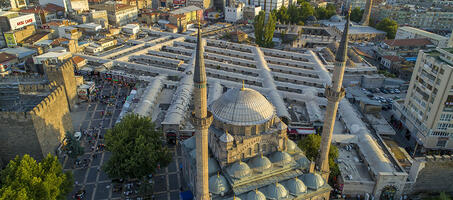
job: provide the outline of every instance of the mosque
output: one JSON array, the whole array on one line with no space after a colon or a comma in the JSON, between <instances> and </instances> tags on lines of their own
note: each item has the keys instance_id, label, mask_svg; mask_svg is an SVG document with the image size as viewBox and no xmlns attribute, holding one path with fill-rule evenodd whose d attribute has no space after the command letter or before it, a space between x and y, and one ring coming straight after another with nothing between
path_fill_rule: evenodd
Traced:
<instances>
[{"instance_id":1,"label":"mosque","mask_svg":"<svg viewBox=\"0 0 453 200\"><path fill-rule=\"evenodd\" d=\"M255 90L243 87L231 89L211 104L209 110L213 116L213 121L209 129L208 143L209 147L208 171L209 177L209 190L212 199L260 200L271 199L328 199L331 188L319 174L313 172L313 165L292 140L288 139L286 132L287 126L277 117L275 107L261 94ZM196 142L194 136L182 142L182 149L184 160L183 175L191 190L195 192L196 172Z\"/></svg>"}]
</instances>

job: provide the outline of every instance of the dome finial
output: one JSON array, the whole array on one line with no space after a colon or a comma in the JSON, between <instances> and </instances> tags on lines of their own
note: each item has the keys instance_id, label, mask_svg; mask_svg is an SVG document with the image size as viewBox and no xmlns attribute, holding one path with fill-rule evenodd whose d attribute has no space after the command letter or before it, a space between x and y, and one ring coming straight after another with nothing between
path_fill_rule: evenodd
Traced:
<instances>
[{"instance_id":1,"label":"dome finial","mask_svg":"<svg viewBox=\"0 0 453 200\"><path fill-rule=\"evenodd\" d=\"M261 150L261 158L263 158L263 152Z\"/></svg>"},{"instance_id":2,"label":"dome finial","mask_svg":"<svg viewBox=\"0 0 453 200\"><path fill-rule=\"evenodd\" d=\"M245 83L243 79L242 82L242 86L241 91L244 91L245 89Z\"/></svg>"},{"instance_id":3,"label":"dome finial","mask_svg":"<svg viewBox=\"0 0 453 200\"><path fill-rule=\"evenodd\" d=\"M220 177L219 170L217 173L217 177L219 178Z\"/></svg>"}]
</instances>

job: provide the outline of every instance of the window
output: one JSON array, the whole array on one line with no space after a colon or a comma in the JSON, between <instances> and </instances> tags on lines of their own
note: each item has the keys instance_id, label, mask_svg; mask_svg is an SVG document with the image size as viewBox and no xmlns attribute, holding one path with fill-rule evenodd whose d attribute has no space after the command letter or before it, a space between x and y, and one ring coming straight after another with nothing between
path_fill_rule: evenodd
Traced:
<instances>
[{"instance_id":1,"label":"window","mask_svg":"<svg viewBox=\"0 0 453 200\"><path fill-rule=\"evenodd\" d=\"M439 147L445 147L448 140L449 139L439 138L437 143L436 146Z\"/></svg>"}]
</instances>

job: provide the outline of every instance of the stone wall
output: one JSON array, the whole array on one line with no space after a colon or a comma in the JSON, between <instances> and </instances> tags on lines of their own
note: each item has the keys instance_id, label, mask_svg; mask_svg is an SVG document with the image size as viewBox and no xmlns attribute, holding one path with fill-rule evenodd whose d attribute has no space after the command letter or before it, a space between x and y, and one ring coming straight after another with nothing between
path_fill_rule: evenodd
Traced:
<instances>
[{"instance_id":1,"label":"stone wall","mask_svg":"<svg viewBox=\"0 0 453 200\"><path fill-rule=\"evenodd\" d=\"M416 158L410 170L409 177L414 183L412 186L410 193L414 194L423 192L427 192L431 193L436 192L442 192L453 193L453 156L445 155L443 156L428 156L424 158Z\"/></svg>"},{"instance_id":2,"label":"stone wall","mask_svg":"<svg viewBox=\"0 0 453 200\"><path fill-rule=\"evenodd\" d=\"M59 66L55 66L47 64L44 64L47 77L48 77L49 81L55 81L58 85L62 85L63 86L66 93L66 97L69 105L69 109L71 110L75 104L77 99L76 86L77 88L74 72L73 62L71 60L67 60L63 65Z\"/></svg>"},{"instance_id":3,"label":"stone wall","mask_svg":"<svg viewBox=\"0 0 453 200\"><path fill-rule=\"evenodd\" d=\"M38 105L31 111L33 120L33 124L36 131L36 135L43 153L44 155L48 153L54 154L61 142L64 138L66 132L73 132L72 120L69 112L69 108L68 104L66 100L66 94L64 90L63 86L59 86L47 97Z\"/></svg>"},{"instance_id":4,"label":"stone wall","mask_svg":"<svg viewBox=\"0 0 453 200\"><path fill-rule=\"evenodd\" d=\"M68 104L66 99L66 95L63 86L57 86L55 82L46 86L44 85L28 85L18 87L25 93L31 93L46 90L51 90L50 94L36 106L31 110L27 112L0 112L0 157L5 164L17 155L29 154L34 158L39 160L49 153L54 154L64 137L65 132L69 131L73 131L72 122L69 112Z\"/></svg>"},{"instance_id":5,"label":"stone wall","mask_svg":"<svg viewBox=\"0 0 453 200\"><path fill-rule=\"evenodd\" d=\"M5 164L12 159L17 155L29 154L36 159L43 159L43 154L37 138L32 118L29 113L19 112L0 112L0 157Z\"/></svg>"}]
</instances>

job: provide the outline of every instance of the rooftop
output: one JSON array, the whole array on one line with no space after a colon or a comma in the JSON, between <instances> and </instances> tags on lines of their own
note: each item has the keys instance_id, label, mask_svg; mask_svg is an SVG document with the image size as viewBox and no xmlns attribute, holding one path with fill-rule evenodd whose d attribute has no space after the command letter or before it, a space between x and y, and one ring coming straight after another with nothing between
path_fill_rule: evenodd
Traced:
<instances>
[{"instance_id":1,"label":"rooftop","mask_svg":"<svg viewBox=\"0 0 453 200\"><path fill-rule=\"evenodd\" d=\"M429 39L425 38L415 38L411 39L399 39L389 40L385 40L382 42L390 46L394 46L411 47L417 47L421 46L432 45L432 43Z\"/></svg>"},{"instance_id":2,"label":"rooftop","mask_svg":"<svg viewBox=\"0 0 453 200\"><path fill-rule=\"evenodd\" d=\"M448 40L448 38L437 34L433 33L420 29L412 27L406 26L401 27L397 28L405 31L417 33L417 34L422 35L426 37L431 38L438 40Z\"/></svg>"},{"instance_id":3,"label":"rooftop","mask_svg":"<svg viewBox=\"0 0 453 200\"><path fill-rule=\"evenodd\" d=\"M174 10L169 13L175 15L180 14L184 14L188 12L196 11L201 10L201 8L194 6L189 6L181 8Z\"/></svg>"},{"instance_id":4,"label":"rooftop","mask_svg":"<svg viewBox=\"0 0 453 200\"><path fill-rule=\"evenodd\" d=\"M15 55L6 53L5 52L1 52L0 55L0 63L2 63L18 58Z\"/></svg>"}]
</instances>

